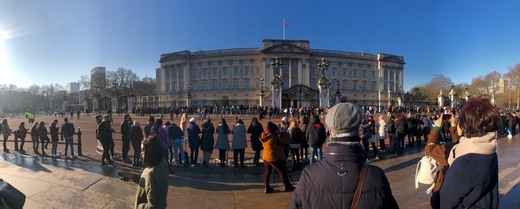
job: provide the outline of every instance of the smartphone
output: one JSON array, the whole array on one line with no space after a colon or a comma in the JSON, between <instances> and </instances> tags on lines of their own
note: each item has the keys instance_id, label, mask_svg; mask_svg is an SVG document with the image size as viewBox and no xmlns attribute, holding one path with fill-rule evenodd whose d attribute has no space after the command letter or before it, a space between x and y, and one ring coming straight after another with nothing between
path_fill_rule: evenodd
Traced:
<instances>
[{"instance_id":1,"label":"smartphone","mask_svg":"<svg viewBox=\"0 0 520 209\"><path fill-rule=\"evenodd\" d=\"M449 120L451 118L451 114L443 114L443 120Z\"/></svg>"}]
</instances>

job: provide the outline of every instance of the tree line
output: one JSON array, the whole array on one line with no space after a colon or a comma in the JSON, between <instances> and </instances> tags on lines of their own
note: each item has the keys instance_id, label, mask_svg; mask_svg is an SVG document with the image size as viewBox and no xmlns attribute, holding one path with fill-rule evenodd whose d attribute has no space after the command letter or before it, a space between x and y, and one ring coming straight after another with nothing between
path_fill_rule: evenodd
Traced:
<instances>
[{"instance_id":1,"label":"tree line","mask_svg":"<svg viewBox=\"0 0 520 209\"><path fill-rule=\"evenodd\" d=\"M495 97L495 104L503 108L518 109L520 108L520 64L515 64L517 65L508 68L508 72L503 74L497 71L493 71L485 75L476 77L472 79L471 83L460 83L456 84L452 82L451 78L441 75L434 75L430 82L411 88L408 94L415 98L419 98L418 100L433 102L437 100L440 90L443 90L445 96L448 96L448 92L453 88L459 99L463 100L467 91L470 96L481 95L488 95L490 98Z\"/></svg>"},{"instance_id":2,"label":"tree line","mask_svg":"<svg viewBox=\"0 0 520 209\"><path fill-rule=\"evenodd\" d=\"M155 78L147 77L139 78L131 69L119 68L115 71L106 71L105 88L97 88L93 86L89 75L82 75L78 82L80 86L80 92L76 94L70 94L64 85L58 83L38 85L34 84L28 87L19 87L13 84L0 84L0 104L5 114L13 113L36 112L53 112L61 109L62 105L66 100L68 104L80 104L79 97L86 98L93 98L97 96L118 97L142 96L149 95L155 95Z\"/></svg>"}]
</instances>

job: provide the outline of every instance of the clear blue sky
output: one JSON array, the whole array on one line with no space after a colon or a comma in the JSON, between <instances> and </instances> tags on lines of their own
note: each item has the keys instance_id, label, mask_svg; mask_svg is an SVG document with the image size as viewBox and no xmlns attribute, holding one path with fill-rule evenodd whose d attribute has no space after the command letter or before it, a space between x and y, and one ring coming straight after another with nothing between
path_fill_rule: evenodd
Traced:
<instances>
[{"instance_id":1,"label":"clear blue sky","mask_svg":"<svg viewBox=\"0 0 520 209\"><path fill-rule=\"evenodd\" d=\"M286 39L309 40L313 49L325 49L377 54L381 52L404 56L406 62L404 82L405 89L429 82L435 73L449 77L456 83L471 82L472 78L496 70L503 73L520 61L520 28L518 24L520 19L520 1L437 1L395 0L366 1L264 0L260 1L242 0L145 1L139 0L26 0L22 1L0 0L0 84L14 84L20 87L56 83L64 85L77 80L96 66L104 66L111 72L120 67L133 70L140 77L155 77L155 69L161 65L158 61L161 54L184 50L205 50L235 48L260 48L262 39L282 39L282 19L286 19L288 25Z\"/></svg>"}]
</instances>

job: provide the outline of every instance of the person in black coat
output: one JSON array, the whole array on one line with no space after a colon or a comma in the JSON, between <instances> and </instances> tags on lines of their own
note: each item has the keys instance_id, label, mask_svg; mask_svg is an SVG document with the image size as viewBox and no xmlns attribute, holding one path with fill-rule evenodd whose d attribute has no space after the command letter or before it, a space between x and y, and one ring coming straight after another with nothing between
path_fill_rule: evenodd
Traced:
<instances>
[{"instance_id":1,"label":"person in black coat","mask_svg":"<svg viewBox=\"0 0 520 209\"><path fill-rule=\"evenodd\" d=\"M261 123L259 123L256 117L253 117L250 125L247 130L247 133L251 134L250 135L251 145L254 152L255 150L254 158L253 160L256 166L260 166L261 165L259 161L261 152L263 150L263 146L259 139L260 136L263 131L264 133L264 129Z\"/></svg>"},{"instance_id":2,"label":"person in black coat","mask_svg":"<svg viewBox=\"0 0 520 209\"><path fill-rule=\"evenodd\" d=\"M398 154L402 154L405 146L405 138L408 130L408 126L407 122L406 117L405 115L401 113L396 116L395 125L398 142Z\"/></svg>"},{"instance_id":3,"label":"person in black coat","mask_svg":"<svg viewBox=\"0 0 520 209\"><path fill-rule=\"evenodd\" d=\"M302 172L300 180L290 200L289 205L289 209L310 208L350 208L360 177L360 171L363 166L368 166L366 177L359 203L358 209L376 209L380 208L391 209L395 209L400 208L392 194L391 188L384 172L381 168L370 165L364 165L366 158L366 153L359 141L358 131L363 117L362 110L350 103L341 103L332 107L328 112L325 121L331 133L331 137L324 153L324 160L316 162L304 168Z\"/></svg>"},{"instance_id":4,"label":"person in black coat","mask_svg":"<svg viewBox=\"0 0 520 209\"><path fill-rule=\"evenodd\" d=\"M306 138L310 147L310 153L309 164L312 164L314 161L314 156L316 156L317 160L321 160L322 156L322 147L325 142L326 138L326 134L324 125L321 123L319 118L317 115L313 115L311 118L310 124L308 125L306 133Z\"/></svg>"}]
</instances>

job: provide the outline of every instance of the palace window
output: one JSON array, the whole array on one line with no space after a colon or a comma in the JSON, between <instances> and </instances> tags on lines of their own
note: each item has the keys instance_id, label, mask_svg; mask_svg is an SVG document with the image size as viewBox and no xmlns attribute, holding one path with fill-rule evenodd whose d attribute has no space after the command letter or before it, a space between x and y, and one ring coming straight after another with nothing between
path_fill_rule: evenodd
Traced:
<instances>
[{"instance_id":1,"label":"palace window","mask_svg":"<svg viewBox=\"0 0 520 209\"><path fill-rule=\"evenodd\" d=\"M214 78L218 77L218 71L217 67L213 67L212 70L212 75Z\"/></svg>"},{"instance_id":2,"label":"palace window","mask_svg":"<svg viewBox=\"0 0 520 209\"><path fill-rule=\"evenodd\" d=\"M233 80L233 89L238 89L239 88L238 81L239 80Z\"/></svg>"},{"instance_id":3,"label":"palace window","mask_svg":"<svg viewBox=\"0 0 520 209\"><path fill-rule=\"evenodd\" d=\"M239 70L237 66L234 66L233 69L233 76L238 76L238 72Z\"/></svg>"},{"instance_id":4,"label":"palace window","mask_svg":"<svg viewBox=\"0 0 520 209\"><path fill-rule=\"evenodd\" d=\"M244 66L243 71L244 71L244 75L249 75L250 73L250 71L249 66Z\"/></svg>"},{"instance_id":5,"label":"palace window","mask_svg":"<svg viewBox=\"0 0 520 209\"><path fill-rule=\"evenodd\" d=\"M368 83L364 82L362 84L362 91L367 91L367 84Z\"/></svg>"},{"instance_id":6,"label":"palace window","mask_svg":"<svg viewBox=\"0 0 520 209\"><path fill-rule=\"evenodd\" d=\"M249 89L250 87L250 81L249 80L245 80L244 83L244 87L245 89Z\"/></svg>"},{"instance_id":7,"label":"palace window","mask_svg":"<svg viewBox=\"0 0 520 209\"><path fill-rule=\"evenodd\" d=\"M357 81L353 81L352 84L352 90L354 91L358 91L358 82Z\"/></svg>"},{"instance_id":8,"label":"palace window","mask_svg":"<svg viewBox=\"0 0 520 209\"><path fill-rule=\"evenodd\" d=\"M260 74L260 67L256 67L256 74Z\"/></svg>"},{"instance_id":9,"label":"palace window","mask_svg":"<svg viewBox=\"0 0 520 209\"><path fill-rule=\"evenodd\" d=\"M228 67L222 67L222 75L223 77L227 77L228 75Z\"/></svg>"},{"instance_id":10,"label":"palace window","mask_svg":"<svg viewBox=\"0 0 520 209\"><path fill-rule=\"evenodd\" d=\"M222 84L222 89L228 89L228 85L227 81L223 81Z\"/></svg>"},{"instance_id":11,"label":"palace window","mask_svg":"<svg viewBox=\"0 0 520 209\"><path fill-rule=\"evenodd\" d=\"M193 82L195 83L190 84L190 89L191 87L190 91L193 90L193 91L197 91L198 89L198 87L197 82Z\"/></svg>"},{"instance_id":12,"label":"palace window","mask_svg":"<svg viewBox=\"0 0 520 209\"><path fill-rule=\"evenodd\" d=\"M353 69L353 76L351 76L357 78L358 76L358 70L357 69Z\"/></svg>"},{"instance_id":13,"label":"palace window","mask_svg":"<svg viewBox=\"0 0 520 209\"><path fill-rule=\"evenodd\" d=\"M367 78L367 74L366 76L367 72L368 71L364 70L362 72L362 76L363 78Z\"/></svg>"},{"instance_id":14,"label":"palace window","mask_svg":"<svg viewBox=\"0 0 520 209\"><path fill-rule=\"evenodd\" d=\"M207 78L208 74L208 69L206 68L202 68L202 76L203 78Z\"/></svg>"},{"instance_id":15,"label":"palace window","mask_svg":"<svg viewBox=\"0 0 520 209\"><path fill-rule=\"evenodd\" d=\"M207 90L207 83L204 81L202 81L202 90L205 91Z\"/></svg>"},{"instance_id":16,"label":"palace window","mask_svg":"<svg viewBox=\"0 0 520 209\"><path fill-rule=\"evenodd\" d=\"M347 68L343 68L342 71L342 76L345 77L347 76L348 72Z\"/></svg>"},{"instance_id":17,"label":"palace window","mask_svg":"<svg viewBox=\"0 0 520 209\"><path fill-rule=\"evenodd\" d=\"M170 80L170 75L171 77L170 73L170 69L166 69L165 72L165 80L168 80L166 81Z\"/></svg>"}]
</instances>

